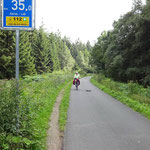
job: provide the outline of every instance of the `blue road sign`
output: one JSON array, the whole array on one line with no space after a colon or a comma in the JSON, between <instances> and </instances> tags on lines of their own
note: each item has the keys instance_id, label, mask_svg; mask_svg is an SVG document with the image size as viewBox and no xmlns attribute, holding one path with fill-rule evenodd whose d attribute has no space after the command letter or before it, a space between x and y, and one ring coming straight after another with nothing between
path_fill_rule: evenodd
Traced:
<instances>
[{"instance_id":1,"label":"blue road sign","mask_svg":"<svg viewBox=\"0 0 150 150\"><path fill-rule=\"evenodd\" d=\"M34 20L33 22L34 16L34 1L32 0L3 0L2 6L3 10L2 21L2 25L5 30L5 28L8 29L8 28L15 29L32 29L34 26Z\"/></svg>"}]
</instances>

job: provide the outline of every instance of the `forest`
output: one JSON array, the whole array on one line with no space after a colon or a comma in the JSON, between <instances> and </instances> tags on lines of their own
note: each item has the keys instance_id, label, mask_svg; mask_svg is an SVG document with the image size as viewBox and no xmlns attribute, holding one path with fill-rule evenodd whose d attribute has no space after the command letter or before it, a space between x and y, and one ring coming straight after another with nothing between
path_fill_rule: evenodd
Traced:
<instances>
[{"instance_id":1,"label":"forest","mask_svg":"<svg viewBox=\"0 0 150 150\"><path fill-rule=\"evenodd\" d=\"M20 51L20 77L23 77L27 75L41 74L44 73L50 73L54 71L59 71L61 70L70 72L74 70L84 71L88 71L89 69L89 58L90 52L92 48L89 41L85 44L83 44L79 39L74 43L72 43L69 38L65 37L62 38L60 32L56 33L47 33L44 28L44 25L41 25L39 29L37 29L32 32L21 31L20 34L20 45L19 43ZM15 31L0 31L0 79L9 79L14 78L15 74L15 42L16 44L15 35Z\"/></svg>"},{"instance_id":2,"label":"forest","mask_svg":"<svg viewBox=\"0 0 150 150\"><path fill-rule=\"evenodd\" d=\"M98 41L95 44L91 53L91 59L90 61L97 73L103 73L107 77L109 77L116 81L125 82L130 82L128 81L136 82L145 86L150 86L150 1L147 0L144 6L140 0L135 0L133 4L132 10L121 16L118 21L114 21L113 25L113 29L110 31L105 31L98 37Z\"/></svg>"},{"instance_id":3,"label":"forest","mask_svg":"<svg viewBox=\"0 0 150 150\"><path fill-rule=\"evenodd\" d=\"M79 39L74 43L68 38L66 36L62 38L60 32L54 33L47 33L42 24L39 29L37 29L32 32L21 31L20 38L20 77L23 77L27 75L40 74L47 72L49 73L55 71L61 70L70 72L74 70L82 70L85 72L89 72L93 71L99 73L103 73L106 77L110 77L114 80L124 82L133 81L146 86L150 85L150 60L149 62L150 54L150 1L148 0L144 6L140 0L134 0L133 6L131 11L121 16L119 20L113 22L113 30L102 32L98 38L96 43L92 47L89 41L84 45ZM0 30L0 79L9 79L14 78L15 70L15 31L4 31Z\"/></svg>"},{"instance_id":4,"label":"forest","mask_svg":"<svg viewBox=\"0 0 150 150\"><path fill-rule=\"evenodd\" d=\"M37 74L48 73L61 70L66 71L72 72L74 70L81 70L85 72L89 72L93 71L97 73L103 73L107 77L109 77L117 81L124 82L133 81L146 86L150 85L150 60L149 62L150 54L150 1L147 0L145 5L142 4L141 0L134 0L133 6L131 11L121 16L119 20L113 22L113 30L102 32L98 38L96 43L92 47L89 41L85 44L80 41L79 39L74 43L68 38L66 36L62 38L60 32L54 33L47 33L42 24L39 29L36 29L32 32L21 31L20 36L20 77ZM9 79L14 78L15 74L15 31L4 31L0 30L0 79Z\"/></svg>"}]
</instances>

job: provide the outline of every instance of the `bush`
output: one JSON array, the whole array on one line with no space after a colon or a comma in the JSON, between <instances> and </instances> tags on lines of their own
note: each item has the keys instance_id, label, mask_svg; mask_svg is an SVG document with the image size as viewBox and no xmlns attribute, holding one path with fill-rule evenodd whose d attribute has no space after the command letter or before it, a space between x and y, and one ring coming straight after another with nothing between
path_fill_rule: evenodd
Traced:
<instances>
[{"instance_id":1,"label":"bush","mask_svg":"<svg viewBox=\"0 0 150 150\"><path fill-rule=\"evenodd\" d=\"M24 97L23 92L22 90L17 91L16 88L16 82L13 80L5 82L1 81L0 88L0 120L1 124L0 129L0 149L12 149L13 146L13 149L19 148L23 148L23 147L27 148L28 146L21 137L26 137L29 139L34 136L30 133L29 129L32 125L31 124L31 118L29 108L28 110L29 104L26 98ZM21 144L18 143L22 142L21 143Z\"/></svg>"}]
</instances>

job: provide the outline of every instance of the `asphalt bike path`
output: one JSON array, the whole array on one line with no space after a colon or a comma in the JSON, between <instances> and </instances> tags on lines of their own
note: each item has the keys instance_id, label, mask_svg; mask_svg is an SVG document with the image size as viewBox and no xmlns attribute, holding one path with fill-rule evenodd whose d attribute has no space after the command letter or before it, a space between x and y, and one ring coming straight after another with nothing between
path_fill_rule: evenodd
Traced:
<instances>
[{"instance_id":1,"label":"asphalt bike path","mask_svg":"<svg viewBox=\"0 0 150 150\"><path fill-rule=\"evenodd\" d=\"M64 137L63 146L62 150L150 150L150 121L138 113L132 110L126 106L100 90L94 86L90 82L90 76L85 78L81 79L81 86L79 86L79 90L75 90L75 86L72 86L71 93L71 97L70 106L68 112L68 117L66 129Z\"/></svg>"}]
</instances>

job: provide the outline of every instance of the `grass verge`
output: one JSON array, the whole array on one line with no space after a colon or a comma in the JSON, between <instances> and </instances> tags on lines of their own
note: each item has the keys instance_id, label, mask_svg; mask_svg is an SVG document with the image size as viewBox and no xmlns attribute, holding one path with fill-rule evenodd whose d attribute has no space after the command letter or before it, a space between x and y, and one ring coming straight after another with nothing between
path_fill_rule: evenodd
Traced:
<instances>
[{"instance_id":1,"label":"grass verge","mask_svg":"<svg viewBox=\"0 0 150 150\"><path fill-rule=\"evenodd\" d=\"M146 96L146 93L150 90L148 89L144 89L144 88L140 86L135 84L136 83L130 83L126 84L115 82L109 79L107 79L103 77L99 80L98 79L95 75L91 80L92 83L96 86L102 90L106 93L110 95L120 101L134 110L140 113L146 117L150 119L150 106L149 101L150 103L149 95ZM137 98L137 99L134 98L138 97ZM143 94L142 92L143 90Z\"/></svg>"},{"instance_id":2,"label":"grass verge","mask_svg":"<svg viewBox=\"0 0 150 150\"><path fill-rule=\"evenodd\" d=\"M0 81L0 123L1 121L0 130L0 149L7 150L11 149L12 150L21 150L25 149L36 150L45 150L46 144L46 140L49 118L52 112L56 99L60 92L68 83L72 78L72 74L58 73L50 73L48 74L39 75L33 76L26 76L20 83L20 88L18 100L16 100L16 96L15 83L14 81Z\"/></svg>"},{"instance_id":3,"label":"grass verge","mask_svg":"<svg viewBox=\"0 0 150 150\"><path fill-rule=\"evenodd\" d=\"M60 131L64 131L65 129L65 127L67 119L67 112L69 107L70 95L70 90L72 85L72 81L65 87L64 92L64 94L60 105L59 112L59 127Z\"/></svg>"}]
</instances>

